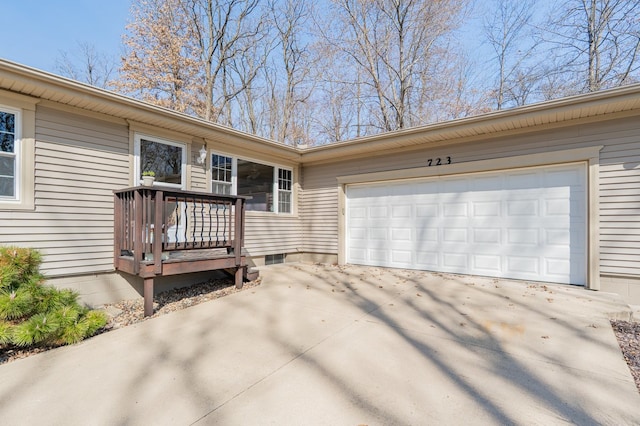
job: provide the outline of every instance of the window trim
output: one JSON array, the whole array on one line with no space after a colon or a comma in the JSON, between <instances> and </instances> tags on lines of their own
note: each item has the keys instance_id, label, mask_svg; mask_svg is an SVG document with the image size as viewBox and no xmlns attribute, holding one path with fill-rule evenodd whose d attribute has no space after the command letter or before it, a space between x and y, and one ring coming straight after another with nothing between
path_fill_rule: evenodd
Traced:
<instances>
[{"instance_id":1,"label":"window trim","mask_svg":"<svg viewBox=\"0 0 640 426\"><path fill-rule=\"evenodd\" d=\"M0 157L9 158L13 158L14 163L13 176L14 181L13 196L11 197L5 197L0 194L0 201L4 203L21 203L22 193L21 188L22 184L21 180L22 172L22 144L21 140L22 136L22 114L21 110L3 105L0 105L0 111L6 113L14 115L14 133L13 131L14 141L13 152L11 153L0 152Z\"/></svg>"},{"instance_id":2,"label":"window trim","mask_svg":"<svg viewBox=\"0 0 640 426\"><path fill-rule=\"evenodd\" d=\"M274 177L276 194L277 196L277 208L280 213L280 194L289 194L289 200L290 212L282 212L282 214L291 214L293 209L293 170L285 168L275 168L274 171L275 177ZM290 188L288 189L280 189L280 171L285 171L290 172L290 179L286 180L289 182Z\"/></svg>"},{"instance_id":3,"label":"window trim","mask_svg":"<svg viewBox=\"0 0 640 426\"><path fill-rule=\"evenodd\" d=\"M239 159L267 166L273 167L272 187L273 193L273 211L249 211L247 213L289 215L294 215L295 208L294 197L294 179L295 173L293 167L284 166L280 164L262 160L257 160L251 157L239 156L220 151L213 149L208 149L208 156L209 160L208 175L209 176L208 183L209 192L212 191L214 182L212 172L212 156L215 155L227 157L232 159L232 168L231 195L237 195L237 186L238 182L237 169L237 163ZM279 212L279 189L278 174L279 170L286 170L291 172L291 190L286 192L291 193L291 212Z\"/></svg>"},{"instance_id":4,"label":"window trim","mask_svg":"<svg viewBox=\"0 0 640 426\"><path fill-rule=\"evenodd\" d=\"M15 120L15 162L15 198L0 198L0 210L6 211L29 210L34 210L35 206L35 119L36 105L40 100L26 96L0 90L0 109L16 115Z\"/></svg>"},{"instance_id":5,"label":"window trim","mask_svg":"<svg viewBox=\"0 0 640 426\"><path fill-rule=\"evenodd\" d=\"M163 182L154 182L152 186L156 186L186 190L187 186L187 149L188 147L186 143L175 141L160 137L154 136L149 134L136 132L134 136L134 153L133 178L134 186L142 185L141 171L141 140L147 140L153 142L179 147L182 149L181 167L181 184L175 184Z\"/></svg>"},{"instance_id":6,"label":"window trim","mask_svg":"<svg viewBox=\"0 0 640 426\"><path fill-rule=\"evenodd\" d=\"M211 173L210 185L211 184L209 192L213 192L213 185L217 184L230 185L230 191L229 195L235 195L235 190L233 189L237 186L235 184L237 177L237 162L236 158L225 154L222 154L211 151L209 157L209 163L210 165L209 170ZM214 163L213 160L213 156L223 157L231 159L231 172L230 181L224 181L218 180L213 178L213 167Z\"/></svg>"}]
</instances>

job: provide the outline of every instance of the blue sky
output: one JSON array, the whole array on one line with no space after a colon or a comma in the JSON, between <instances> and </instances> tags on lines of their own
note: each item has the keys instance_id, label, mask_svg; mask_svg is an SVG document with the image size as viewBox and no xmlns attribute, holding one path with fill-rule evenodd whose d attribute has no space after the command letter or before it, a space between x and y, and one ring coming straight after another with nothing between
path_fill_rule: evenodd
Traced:
<instances>
[{"instance_id":1,"label":"blue sky","mask_svg":"<svg viewBox=\"0 0 640 426\"><path fill-rule=\"evenodd\" d=\"M47 71L55 72L55 63L62 50L72 54L77 51L79 41L94 46L97 52L118 57L120 53L121 39L129 16L130 0L22 0L18 1L0 0L3 25L3 42L0 51L0 57L9 60Z\"/></svg>"},{"instance_id":2,"label":"blue sky","mask_svg":"<svg viewBox=\"0 0 640 426\"><path fill-rule=\"evenodd\" d=\"M131 0L22 0L18 1L0 0L3 22L3 42L0 51L0 58L58 74L55 61L60 59L62 51L66 51L73 60L79 52L78 43L86 43L95 48L96 53L103 54L113 57L115 63L119 63L122 45L121 41L129 18ZM481 62L485 62L492 53L487 46L480 45L480 37L482 17L487 14L486 5L480 2L481 8L476 8L460 31L460 35L468 52ZM548 0L539 0L542 6Z\"/></svg>"}]
</instances>

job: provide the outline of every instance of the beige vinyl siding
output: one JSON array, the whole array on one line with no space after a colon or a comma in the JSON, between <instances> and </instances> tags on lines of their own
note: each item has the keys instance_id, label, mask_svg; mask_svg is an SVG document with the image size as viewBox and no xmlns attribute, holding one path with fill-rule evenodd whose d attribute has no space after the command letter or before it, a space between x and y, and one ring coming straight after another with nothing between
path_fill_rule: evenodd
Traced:
<instances>
[{"instance_id":1,"label":"beige vinyl siding","mask_svg":"<svg viewBox=\"0 0 640 426\"><path fill-rule=\"evenodd\" d=\"M208 157L204 164L198 164L199 152L203 144L199 143L191 143L190 170L190 190L196 191L207 192L209 191L207 173L207 169L210 165L210 160Z\"/></svg>"},{"instance_id":2,"label":"beige vinyl siding","mask_svg":"<svg viewBox=\"0 0 640 426\"><path fill-rule=\"evenodd\" d=\"M56 110L50 107L39 106L36 111L35 196L35 210L23 212L0 211L0 220L9 225L0 227L0 243L34 247L40 249L44 255L42 272L51 277L71 274L94 273L113 270L113 190L129 186L129 139L126 125Z\"/></svg>"},{"instance_id":3,"label":"beige vinyl siding","mask_svg":"<svg viewBox=\"0 0 640 426\"><path fill-rule=\"evenodd\" d=\"M269 254L290 253L296 253L301 251L302 241L302 225L300 220L297 216L284 214L275 214L246 212L245 248L249 256L261 256Z\"/></svg>"},{"instance_id":4,"label":"beige vinyl siding","mask_svg":"<svg viewBox=\"0 0 640 426\"><path fill-rule=\"evenodd\" d=\"M302 218L304 236L303 247L303 252L338 254L338 189L334 173L342 173L340 169L336 169L329 166L315 167L304 167L304 190L299 204L300 214Z\"/></svg>"},{"instance_id":5,"label":"beige vinyl siding","mask_svg":"<svg viewBox=\"0 0 640 426\"><path fill-rule=\"evenodd\" d=\"M451 156L452 162L457 163L594 146L605 145L600 153L599 182L601 273L640 275L640 182L640 122L636 117L541 131L518 136L497 138L469 143L393 153L380 151L379 155L328 164L304 164L304 196L300 208L305 229L304 251L316 253L338 253L338 185L335 177L357 174L421 167L426 166L427 159Z\"/></svg>"}]
</instances>

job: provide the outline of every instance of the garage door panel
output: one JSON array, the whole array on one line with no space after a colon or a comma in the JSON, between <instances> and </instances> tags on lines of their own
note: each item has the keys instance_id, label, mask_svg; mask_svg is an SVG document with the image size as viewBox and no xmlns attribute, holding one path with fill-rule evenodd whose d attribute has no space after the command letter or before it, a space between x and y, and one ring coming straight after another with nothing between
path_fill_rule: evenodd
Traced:
<instances>
[{"instance_id":1,"label":"garage door panel","mask_svg":"<svg viewBox=\"0 0 640 426\"><path fill-rule=\"evenodd\" d=\"M539 243L539 230L536 228L532 229L522 228L506 228L507 236L507 244L517 246L530 246L532 245L537 246Z\"/></svg>"},{"instance_id":2,"label":"garage door panel","mask_svg":"<svg viewBox=\"0 0 640 426\"><path fill-rule=\"evenodd\" d=\"M586 169L583 165L567 165L535 168L505 172L493 172L372 185L347 186L347 262L430 270L579 284L584 284L586 276Z\"/></svg>"},{"instance_id":3,"label":"garage door panel","mask_svg":"<svg viewBox=\"0 0 640 426\"><path fill-rule=\"evenodd\" d=\"M413 206L409 205L395 205L393 206L392 207L391 216L393 219L402 218L411 218L413 213Z\"/></svg>"},{"instance_id":4,"label":"garage door panel","mask_svg":"<svg viewBox=\"0 0 640 426\"><path fill-rule=\"evenodd\" d=\"M468 207L467 203L455 202L447 202L442 204L443 210L443 217L448 218L464 217L468 217Z\"/></svg>"},{"instance_id":5,"label":"garage door panel","mask_svg":"<svg viewBox=\"0 0 640 426\"><path fill-rule=\"evenodd\" d=\"M498 245L502 242L502 228L476 227L472 227L473 231L472 234L474 243L486 243Z\"/></svg>"},{"instance_id":6,"label":"garage door panel","mask_svg":"<svg viewBox=\"0 0 640 426\"><path fill-rule=\"evenodd\" d=\"M473 269L480 271L484 271L488 275L492 275L498 273L502 270L502 256L498 255L488 255L484 254L480 255L476 254L472 255Z\"/></svg>"},{"instance_id":7,"label":"garage door panel","mask_svg":"<svg viewBox=\"0 0 640 426\"><path fill-rule=\"evenodd\" d=\"M386 242L388 239L387 228L375 228L371 227L373 228L369 228L369 232L368 237L371 240L381 240Z\"/></svg>"},{"instance_id":8,"label":"garage door panel","mask_svg":"<svg viewBox=\"0 0 640 426\"><path fill-rule=\"evenodd\" d=\"M391 242L397 242L404 243L413 241L413 234L414 236L413 228L391 228Z\"/></svg>"},{"instance_id":9,"label":"garage door panel","mask_svg":"<svg viewBox=\"0 0 640 426\"><path fill-rule=\"evenodd\" d=\"M502 208L502 203L498 201L471 201L472 211L472 216L476 218L481 217L489 217L493 218L501 216Z\"/></svg>"},{"instance_id":10,"label":"garage door panel","mask_svg":"<svg viewBox=\"0 0 640 426\"><path fill-rule=\"evenodd\" d=\"M545 261L546 273L552 275L560 276L563 277L571 275L571 263L569 259L550 259L546 258Z\"/></svg>"},{"instance_id":11,"label":"garage door panel","mask_svg":"<svg viewBox=\"0 0 640 426\"><path fill-rule=\"evenodd\" d=\"M448 268L446 272L460 272L468 270L468 255L464 253L459 253L443 252L442 256L443 264L443 268Z\"/></svg>"},{"instance_id":12,"label":"garage door panel","mask_svg":"<svg viewBox=\"0 0 640 426\"><path fill-rule=\"evenodd\" d=\"M540 275L540 265L538 257L528 256L506 256L507 272L517 275L527 276L531 276L531 274Z\"/></svg>"},{"instance_id":13,"label":"garage door panel","mask_svg":"<svg viewBox=\"0 0 640 426\"><path fill-rule=\"evenodd\" d=\"M416 238L417 242L431 243L435 243L439 242L439 232L438 228L419 228L416 232Z\"/></svg>"},{"instance_id":14,"label":"garage door panel","mask_svg":"<svg viewBox=\"0 0 640 426\"><path fill-rule=\"evenodd\" d=\"M575 211L577 207L577 203L572 203L568 202L566 198L561 198L557 199L544 199L544 208L543 212L545 216L556 216L565 217L571 214L572 206Z\"/></svg>"},{"instance_id":15,"label":"garage door panel","mask_svg":"<svg viewBox=\"0 0 640 426\"><path fill-rule=\"evenodd\" d=\"M446 243L452 243L450 242L459 243L465 243L469 242L468 234L468 230L465 228L443 228L442 233L442 241Z\"/></svg>"},{"instance_id":16,"label":"garage door panel","mask_svg":"<svg viewBox=\"0 0 640 426\"><path fill-rule=\"evenodd\" d=\"M435 251L416 251L415 260L416 258L416 266L420 268L437 270L440 266L440 253Z\"/></svg>"},{"instance_id":17,"label":"garage door panel","mask_svg":"<svg viewBox=\"0 0 640 426\"><path fill-rule=\"evenodd\" d=\"M548 245L560 246L565 247L569 247L571 243L571 233L569 229L544 229L543 232L544 232L545 240Z\"/></svg>"},{"instance_id":18,"label":"garage door panel","mask_svg":"<svg viewBox=\"0 0 640 426\"><path fill-rule=\"evenodd\" d=\"M396 264L400 264L413 263L413 252L405 250L392 250L391 255L391 262L394 267Z\"/></svg>"},{"instance_id":19,"label":"garage door panel","mask_svg":"<svg viewBox=\"0 0 640 426\"><path fill-rule=\"evenodd\" d=\"M415 211L416 217L421 218L435 218L439 217L439 208L438 204L433 203L431 204L416 204Z\"/></svg>"},{"instance_id":20,"label":"garage door panel","mask_svg":"<svg viewBox=\"0 0 640 426\"><path fill-rule=\"evenodd\" d=\"M540 215L539 208L539 200L532 199L528 199L518 200L510 200L506 202L507 212L507 217L511 216L515 216L520 217L525 216L536 217Z\"/></svg>"}]
</instances>

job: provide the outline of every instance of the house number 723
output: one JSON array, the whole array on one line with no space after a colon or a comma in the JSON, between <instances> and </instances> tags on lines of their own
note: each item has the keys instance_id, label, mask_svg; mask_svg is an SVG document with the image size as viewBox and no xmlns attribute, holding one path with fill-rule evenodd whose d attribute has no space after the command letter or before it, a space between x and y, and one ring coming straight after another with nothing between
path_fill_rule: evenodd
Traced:
<instances>
[{"instance_id":1,"label":"house number 723","mask_svg":"<svg viewBox=\"0 0 640 426\"><path fill-rule=\"evenodd\" d=\"M451 157L448 156L443 159L441 158L429 159L427 160L427 164L429 167L433 166L437 166L445 164L446 165L451 164Z\"/></svg>"}]
</instances>

